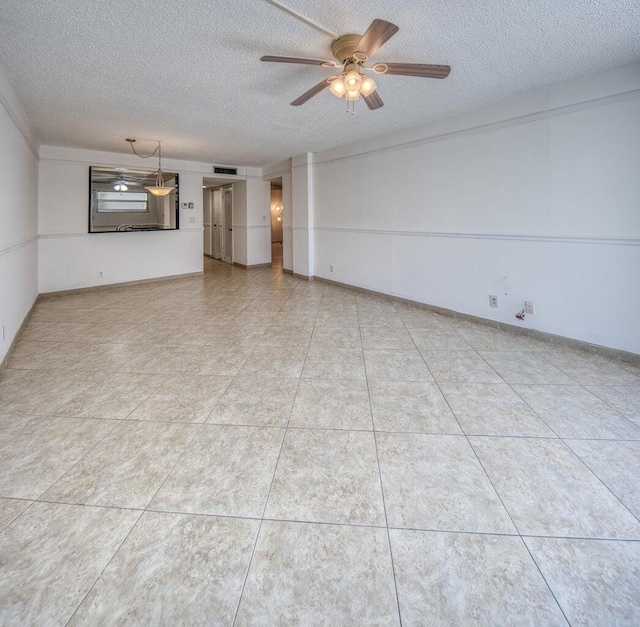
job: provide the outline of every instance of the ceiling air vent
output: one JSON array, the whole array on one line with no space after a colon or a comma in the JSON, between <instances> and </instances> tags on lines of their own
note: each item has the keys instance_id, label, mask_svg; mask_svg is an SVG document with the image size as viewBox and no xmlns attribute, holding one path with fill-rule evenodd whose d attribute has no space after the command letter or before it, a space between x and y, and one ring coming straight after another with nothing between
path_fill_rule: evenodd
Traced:
<instances>
[{"instance_id":1,"label":"ceiling air vent","mask_svg":"<svg viewBox=\"0 0 640 627\"><path fill-rule=\"evenodd\" d=\"M214 166L214 173L217 174L233 175L237 175L237 168L220 167Z\"/></svg>"}]
</instances>

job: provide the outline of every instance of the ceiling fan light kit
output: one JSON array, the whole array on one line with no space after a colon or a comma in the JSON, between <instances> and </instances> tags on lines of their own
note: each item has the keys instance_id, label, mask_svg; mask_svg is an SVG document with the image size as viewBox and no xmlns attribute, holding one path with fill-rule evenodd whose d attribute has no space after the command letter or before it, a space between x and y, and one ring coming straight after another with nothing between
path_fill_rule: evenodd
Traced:
<instances>
[{"instance_id":1,"label":"ceiling fan light kit","mask_svg":"<svg viewBox=\"0 0 640 627\"><path fill-rule=\"evenodd\" d=\"M343 97L351 104L362 96L370 110L377 109L385 105L377 92L377 86L374 80L365 74L362 70L370 70L379 75L383 74L443 79L449 75L451 68L445 65L416 64L412 63L377 63L371 67L363 66L399 29L396 25L376 18L363 35L349 34L339 37L332 42L331 51L337 62L325 60L293 57L265 56L261 57L261 61L315 65L327 68L336 68L342 66L342 71L339 75L329 77L313 87L290 104L294 106L302 105L327 87L336 97Z\"/></svg>"}]
</instances>

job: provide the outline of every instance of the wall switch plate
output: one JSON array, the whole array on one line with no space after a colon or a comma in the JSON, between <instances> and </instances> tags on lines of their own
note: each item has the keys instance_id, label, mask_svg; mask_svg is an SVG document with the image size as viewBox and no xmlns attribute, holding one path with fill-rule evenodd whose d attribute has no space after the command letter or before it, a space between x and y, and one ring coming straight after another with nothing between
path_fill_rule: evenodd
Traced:
<instances>
[{"instance_id":1,"label":"wall switch plate","mask_svg":"<svg viewBox=\"0 0 640 627\"><path fill-rule=\"evenodd\" d=\"M528 314L534 315L535 313L535 309L534 302L530 301L525 301L525 313Z\"/></svg>"},{"instance_id":2,"label":"wall switch plate","mask_svg":"<svg viewBox=\"0 0 640 627\"><path fill-rule=\"evenodd\" d=\"M489 301L490 307L497 308L499 307L498 295L490 295L489 297Z\"/></svg>"}]
</instances>

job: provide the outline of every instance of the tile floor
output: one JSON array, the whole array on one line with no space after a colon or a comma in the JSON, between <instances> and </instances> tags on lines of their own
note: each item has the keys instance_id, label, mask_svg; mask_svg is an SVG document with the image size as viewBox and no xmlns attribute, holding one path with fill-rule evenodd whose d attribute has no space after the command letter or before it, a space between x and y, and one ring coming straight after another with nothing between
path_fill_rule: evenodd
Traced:
<instances>
[{"instance_id":1,"label":"tile floor","mask_svg":"<svg viewBox=\"0 0 640 627\"><path fill-rule=\"evenodd\" d=\"M302 282L274 268L247 271L207 259L205 276L40 300L0 380L0 625L94 625L111 624L190 625L640 625L640 367L317 282Z\"/></svg>"}]
</instances>

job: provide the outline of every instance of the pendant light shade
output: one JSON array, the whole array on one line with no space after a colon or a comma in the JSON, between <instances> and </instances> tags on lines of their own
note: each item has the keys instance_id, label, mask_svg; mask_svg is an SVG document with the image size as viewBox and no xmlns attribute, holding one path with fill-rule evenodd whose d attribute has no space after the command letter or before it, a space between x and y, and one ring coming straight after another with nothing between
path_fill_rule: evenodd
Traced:
<instances>
[{"instance_id":1,"label":"pendant light shade","mask_svg":"<svg viewBox=\"0 0 640 627\"><path fill-rule=\"evenodd\" d=\"M365 97L367 97L373 93L376 89L376 85L374 81L369 77L365 76L360 87L360 94Z\"/></svg>"},{"instance_id":2,"label":"pendant light shade","mask_svg":"<svg viewBox=\"0 0 640 627\"><path fill-rule=\"evenodd\" d=\"M359 89L362 82L362 75L356 70L352 70L348 72L344 78L344 81L347 91L356 91Z\"/></svg>"},{"instance_id":3,"label":"pendant light shade","mask_svg":"<svg viewBox=\"0 0 640 627\"><path fill-rule=\"evenodd\" d=\"M165 186L163 177L162 170L159 168L156 174L156 186L145 186L145 189L155 196L166 196L174 190L174 187L170 186Z\"/></svg>"},{"instance_id":4,"label":"pendant light shade","mask_svg":"<svg viewBox=\"0 0 640 627\"><path fill-rule=\"evenodd\" d=\"M342 97L346 93L347 89L341 76L339 76L330 83L330 90L334 95L338 97Z\"/></svg>"}]
</instances>

